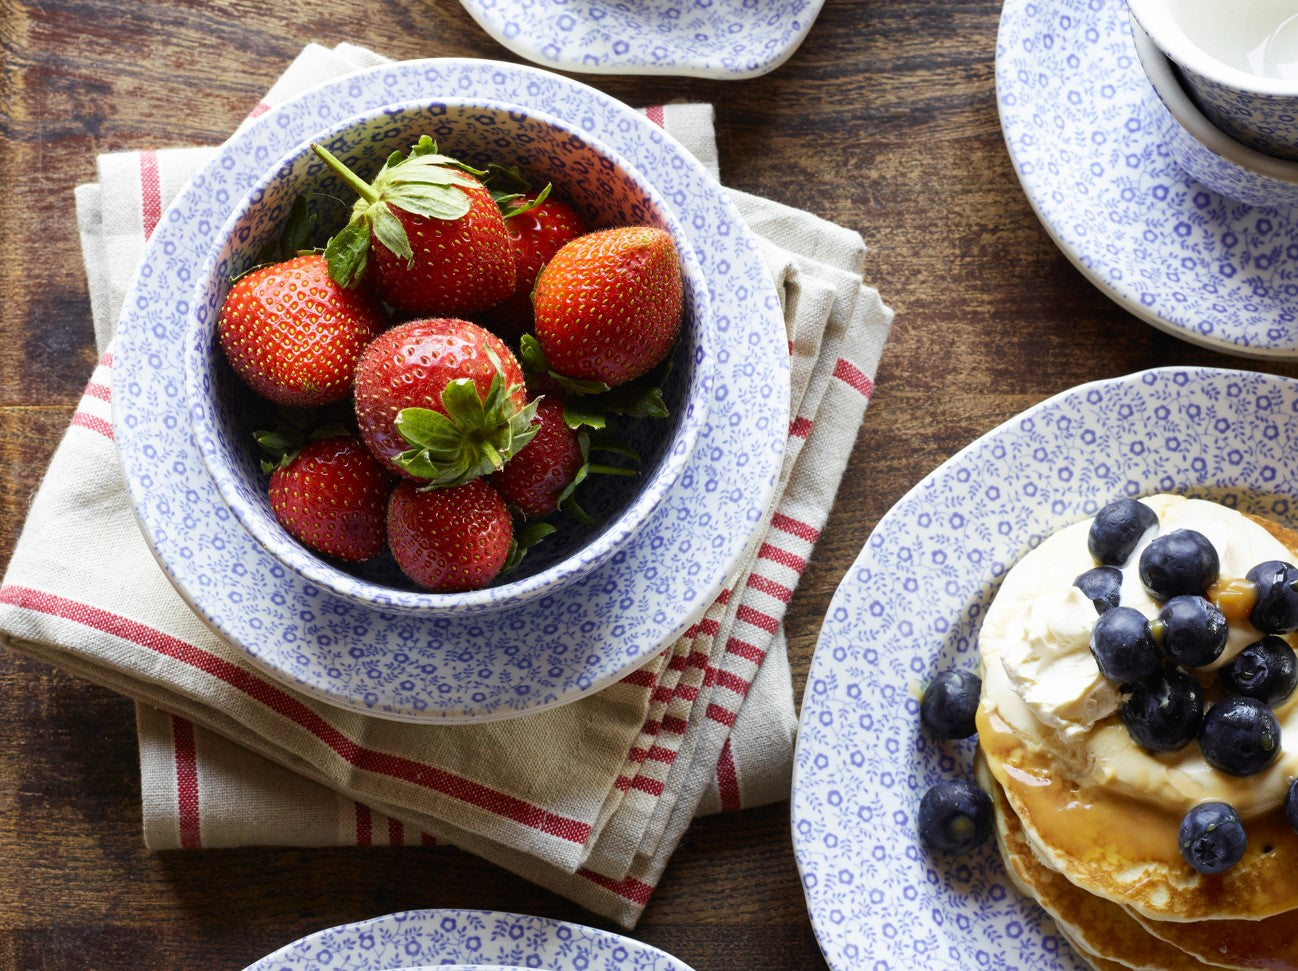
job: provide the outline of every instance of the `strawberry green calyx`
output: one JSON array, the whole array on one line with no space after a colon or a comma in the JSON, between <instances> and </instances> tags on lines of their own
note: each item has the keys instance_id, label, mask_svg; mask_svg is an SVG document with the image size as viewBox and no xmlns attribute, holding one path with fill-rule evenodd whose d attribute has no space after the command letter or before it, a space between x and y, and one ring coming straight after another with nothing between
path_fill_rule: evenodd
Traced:
<instances>
[{"instance_id":1,"label":"strawberry green calyx","mask_svg":"<svg viewBox=\"0 0 1298 971\"><path fill-rule=\"evenodd\" d=\"M640 455L634 449L616 440L608 429L601 428L593 432L583 429L577 434L583 462L573 479L557 497L557 508L579 522L590 526L596 521L580 505L575 495L579 487L591 474L597 474L633 477L639 475ZM597 452L619 455L632 461L635 467L620 466L592 462L590 456Z\"/></svg>"},{"instance_id":2,"label":"strawberry green calyx","mask_svg":"<svg viewBox=\"0 0 1298 971\"><path fill-rule=\"evenodd\" d=\"M436 142L424 135L406 156L394 151L371 184L367 183L321 145L313 143L311 150L358 194L349 223L328 242L325 251L331 276L338 285L351 288L358 284L366 268L372 236L381 245L409 263L414 263L414 254L406 230L393 211L393 207L422 217L451 221L461 218L469 212L471 201L464 189L480 185L472 176L487 174L438 152Z\"/></svg>"},{"instance_id":3,"label":"strawberry green calyx","mask_svg":"<svg viewBox=\"0 0 1298 971\"><path fill-rule=\"evenodd\" d=\"M471 379L463 378L448 382L440 397L445 414L428 408L408 407L397 413L395 428L411 447L393 459L399 467L414 477L426 480L425 488L444 488L462 485L478 477L498 470L535 435L536 399L520 409L512 399L518 388L506 388L499 367L484 401Z\"/></svg>"},{"instance_id":4,"label":"strawberry green calyx","mask_svg":"<svg viewBox=\"0 0 1298 971\"><path fill-rule=\"evenodd\" d=\"M604 382L573 378L555 371L550 365L540 344L532 334L524 334L520 340L519 360L526 374L548 377L565 391L565 419L570 428L578 429L584 426L597 429L606 427L609 415L622 415L628 417L661 419L670 416L661 387L670 371L670 361L666 360L652 371L642 377L613 388Z\"/></svg>"},{"instance_id":5,"label":"strawberry green calyx","mask_svg":"<svg viewBox=\"0 0 1298 971\"><path fill-rule=\"evenodd\" d=\"M515 530L509 546L505 561L498 576L502 576L517 568L521 563L530 548L557 531L557 527L545 522L537 522L527 524Z\"/></svg>"}]
</instances>

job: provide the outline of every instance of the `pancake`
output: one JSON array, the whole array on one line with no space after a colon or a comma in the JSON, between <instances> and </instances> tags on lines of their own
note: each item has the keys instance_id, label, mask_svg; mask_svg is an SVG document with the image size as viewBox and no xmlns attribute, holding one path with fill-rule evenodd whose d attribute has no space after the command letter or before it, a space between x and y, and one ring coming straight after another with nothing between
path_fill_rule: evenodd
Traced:
<instances>
[{"instance_id":1,"label":"pancake","mask_svg":"<svg viewBox=\"0 0 1298 971\"><path fill-rule=\"evenodd\" d=\"M1153 921L1138 914L1131 915L1152 934L1199 959L1239 969L1265 969L1269 971L1296 971L1298 967L1298 910L1254 921L1217 920L1186 923Z\"/></svg>"},{"instance_id":2,"label":"pancake","mask_svg":"<svg viewBox=\"0 0 1298 971\"><path fill-rule=\"evenodd\" d=\"M1286 735L1280 758L1263 774L1245 779L1229 778L1204 764L1196 746L1166 755L1139 752L1116 713L1102 715L1076 736L1065 736L1039 719L1018 695L1019 687L996 663L984 665L984 698L976 716L981 751L1010 811L1002 815L1016 819L1029 854L1046 872L1054 871L1082 893L1063 923L1093 953L1103 957L1144 952L1134 945L1105 951L1103 941L1131 932L1132 924L1146 937L1153 936L1122 909L1150 921L1255 921L1298 909L1298 839L1278 807L1298 745ZM1202 875L1186 864L1178 848L1178 829L1185 809L1203 798L1186 794L1203 785L1222 788L1240 799L1225 799L1240 808L1249 841L1241 863L1222 874ZM988 627L999 636L1019 628L992 620L999 605L1016 624L1026 596L1059 582L1067 592L1080 556L1092 564L1084 545L1085 527L1079 524L1083 544L1078 552L1076 530L1061 555L1056 547L1043 556L1050 538L1011 570L985 620L982 643L989 650ZM1249 516L1262 530L1239 524L1235 514L1214 506L1214 527L1249 550L1280 547L1290 561L1298 560L1298 531ZM1215 961L1210 927L1184 935L1187 951ZM1156 775L1162 787L1137 796L1123 792ZM1287 713L1298 713L1297 692L1276 711L1283 722ZM1112 903L1098 912L1085 898L1092 895ZM1101 931L1088 937L1085 925L1093 920ZM1182 951L1179 964L1151 966L1184 967L1191 959ZM1234 938L1242 948L1248 935L1239 929ZM1119 761L1107 764L1101 756L1112 752ZM1250 797L1258 804L1248 813L1244 807ZM1113 909L1124 912L1125 923L1114 918ZM1242 577L1246 568L1222 574Z\"/></svg>"},{"instance_id":3,"label":"pancake","mask_svg":"<svg viewBox=\"0 0 1298 971\"><path fill-rule=\"evenodd\" d=\"M1002 789L991 776L983 760L978 759L978 782L992 795L997 842L1011 878L1018 888L1032 898L1053 918L1060 932L1086 961L1100 969L1141 969L1145 971L1187 971L1217 966L1188 955L1172 944L1152 934L1116 903L1087 893L1039 860L1028 843L1018 819L1010 807Z\"/></svg>"}]
</instances>

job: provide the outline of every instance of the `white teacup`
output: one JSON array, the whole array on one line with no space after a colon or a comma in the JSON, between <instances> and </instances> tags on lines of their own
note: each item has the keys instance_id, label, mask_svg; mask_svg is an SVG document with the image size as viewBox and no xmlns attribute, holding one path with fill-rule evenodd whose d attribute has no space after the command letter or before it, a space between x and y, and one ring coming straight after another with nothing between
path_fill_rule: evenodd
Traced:
<instances>
[{"instance_id":1,"label":"white teacup","mask_svg":"<svg viewBox=\"0 0 1298 971\"><path fill-rule=\"evenodd\" d=\"M1131 12L1156 45L1179 69L1186 88L1205 115L1217 126L1242 143L1264 153L1285 159L1298 160L1298 4L1293 0L1128 0Z\"/></svg>"}]
</instances>

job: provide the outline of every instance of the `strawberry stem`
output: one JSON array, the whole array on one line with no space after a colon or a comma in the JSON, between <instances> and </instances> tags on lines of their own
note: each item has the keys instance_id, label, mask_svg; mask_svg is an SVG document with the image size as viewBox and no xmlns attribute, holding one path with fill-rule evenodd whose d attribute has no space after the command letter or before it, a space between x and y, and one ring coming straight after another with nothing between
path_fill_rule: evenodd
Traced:
<instances>
[{"instance_id":1,"label":"strawberry stem","mask_svg":"<svg viewBox=\"0 0 1298 971\"><path fill-rule=\"evenodd\" d=\"M353 172L348 167L325 148L317 143L311 143L311 150L363 198L370 203L376 203L379 198L379 192Z\"/></svg>"}]
</instances>

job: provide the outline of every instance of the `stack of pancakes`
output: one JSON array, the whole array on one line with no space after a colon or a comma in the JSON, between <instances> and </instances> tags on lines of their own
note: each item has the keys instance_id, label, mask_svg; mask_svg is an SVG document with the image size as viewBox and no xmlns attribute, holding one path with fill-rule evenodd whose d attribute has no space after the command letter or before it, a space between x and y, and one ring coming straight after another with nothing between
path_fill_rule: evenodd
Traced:
<instances>
[{"instance_id":1,"label":"stack of pancakes","mask_svg":"<svg viewBox=\"0 0 1298 971\"><path fill-rule=\"evenodd\" d=\"M1095 771L1085 779L1071 778L1064 760L1024 741L1023 727L1002 716L985 692L978 714L980 783L993 797L998 843L1014 883L1054 918L1061 933L1087 962L1099 969L1298 968L1298 838L1279 807L1244 819L1249 844L1240 863L1223 873L1204 876L1185 863L1177 842L1182 810L1122 794L1097 782ZM1290 550L1298 551L1298 533L1263 523Z\"/></svg>"}]
</instances>

